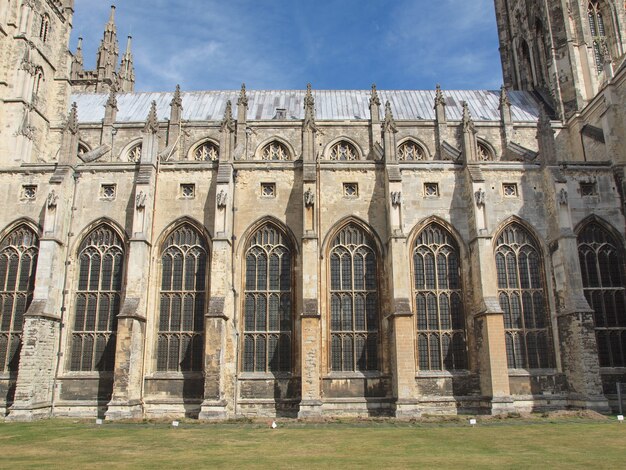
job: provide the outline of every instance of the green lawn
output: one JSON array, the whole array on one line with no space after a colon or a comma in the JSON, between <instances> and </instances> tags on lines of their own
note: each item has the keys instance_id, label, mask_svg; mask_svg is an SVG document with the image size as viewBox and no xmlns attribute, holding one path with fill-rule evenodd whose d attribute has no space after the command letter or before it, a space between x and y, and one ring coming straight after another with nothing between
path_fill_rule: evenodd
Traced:
<instances>
[{"instance_id":1,"label":"green lawn","mask_svg":"<svg viewBox=\"0 0 626 470\"><path fill-rule=\"evenodd\" d=\"M389 420L306 423L294 421L279 422L279 429L271 430L266 423L201 424L196 422L181 422L180 427L174 428L164 423L121 424L109 423L99 426L93 423L57 420L23 424L0 423L0 468L185 468L337 468L342 469L367 467L385 470L410 467L417 468L626 468L626 424L620 424L613 418L591 420L584 418L537 418L530 419L481 420L474 429L466 424L466 420L431 422L400 422Z\"/></svg>"}]
</instances>

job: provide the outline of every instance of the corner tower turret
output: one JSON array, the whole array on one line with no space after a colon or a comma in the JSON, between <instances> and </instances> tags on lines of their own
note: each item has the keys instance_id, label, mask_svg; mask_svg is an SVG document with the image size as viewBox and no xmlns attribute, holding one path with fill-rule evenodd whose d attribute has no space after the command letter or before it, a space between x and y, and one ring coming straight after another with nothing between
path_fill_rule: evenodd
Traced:
<instances>
[{"instance_id":1,"label":"corner tower turret","mask_svg":"<svg viewBox=\"0 0 626 470\"><path fill-rule=\"evenodd\" d=\"M502 65L505 84L512 89L532 91L539 95L561 118L566 118L579 111L593 98L612 75L613 66L622 61L626 47L624 29L625 19L624 2L613 0L581 0L566 2L559 0L544 0L533 2L522 0L495 0Z\"/></svg>"}]
</instances>

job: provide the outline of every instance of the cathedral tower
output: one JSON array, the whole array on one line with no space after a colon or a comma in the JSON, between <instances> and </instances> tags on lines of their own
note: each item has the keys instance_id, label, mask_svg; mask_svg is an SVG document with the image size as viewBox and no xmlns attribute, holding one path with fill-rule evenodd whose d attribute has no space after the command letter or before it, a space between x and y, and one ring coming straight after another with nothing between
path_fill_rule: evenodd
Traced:
<instances>
[{"instance_id":1,"label":"cathedral tower","mask_svg":"<svg viewBox=\"0 0 626 470\"><path fill-rule=\"evenodd\" d=\"M583 108L612 76L614 68L622 61L626 45L624 34L624 2L613 0L542 0L538 1L520 0L495 0L503 72L505 84L513 89L532 91L540 95L545 102L551 106L558 117L566 118Z\"/></svg>"},{"instance_id":2,"label":"cathedral tower","mask_svg":"<svg viewBox=\"0 0 626 470\"><path fill-rule=\"evenodd\" d=\"M51 127L58 126L66 115L70 91L67 74L70 56L67 50L71 29L74 1L70 0L42 1L5 1L0 3L0 35L2 39L2 53L0 57L0 121L4 123L0 132L0 164L7 166L23 163L32 163L55 160L59 146L50 142L56 137L50 132Z\"/></svg>"}]
</instances>

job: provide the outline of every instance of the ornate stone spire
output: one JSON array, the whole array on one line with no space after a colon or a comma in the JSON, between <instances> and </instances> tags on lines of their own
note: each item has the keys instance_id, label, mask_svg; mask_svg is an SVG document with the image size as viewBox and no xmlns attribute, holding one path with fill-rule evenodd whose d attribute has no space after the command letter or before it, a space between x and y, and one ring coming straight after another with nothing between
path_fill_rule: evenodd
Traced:
<instances>
[{"instance_id":1,"label":"ornate stone spire","mask_svg":"<svg viewBox=\"0 0 626 470\"><path fill-rule=\"evenodd\" d=\"M182 108L182 104L181 89L179 84L177 84L175 90L174 95L169 105L173 108L175 107Z\"/></svg>"},{"instance_id":2,"label":"ornate stone spire","mask_svg":"<svg viewBox=\"0 0 626 470\"><path fill-rule=\"evenodd\" d=\"M464 132L475 132L475 126L470 112L468 103L465 101L463 101L463 108L462 123Z\"/></svg>"},{"instance_id":3,"label":"ornate stone spire","mask_svg":"<svg viewBox=\"0 0 626 470\"><path fill-rule=\"evenodd\" d=\"M78 120L77 103L73 102L69 113L67 121L65 125L65 130L73 134L77 134L79 129L78 124Z\"/></svg>"},{"instance_id":4,"label":"ornate stone spire","mask_svg":"<svg viewBox=\"0 0 626 470\"><path fill-rule=\"evenodd\" d=\"M78 74L84 70L84 61L82 49L83 38L79 37L76 51L72 59L71 72L72 78L77 78Z\"/></svg>"},{"instance_id":5,"label":"ornate stone spire","mask_svg":"<svg viewBox=\"0 0 626 470\"><path fill-rule=\"evenodd\" d=\"M304 119L304 128L309 129L316 130L315 119L315 101L312 92L312 88L311 83L307 84L307 89L304 100L304 108L305 112Z\"/></svg>"},{"instance_id":6,"label":"ornate stone spire","mask_svg":"<svg viewBox=\"0 0 626 470\"><path fill-rule=\"evenodd\" d=\"M106 103L105 106L107 109L113 109L117 110L117 87L115 83L113 83L110 89L108 98Z\"/></svg>"},{"instance_id":7,"label":"ornate stone spire","mask_svg":"<svg viewBox=\"0 0 626 470\"><path fill-rule=\"evenodd\" d=\"M226 104L225 112L224 113L224 117L221 124L221 131L223 132L227 131L230 132L234 132L236 128L235 122L233 118L232 107L232 103L229 99Z\"/></svg>"},{"instance_id":8,"label":"ornate stone spire","mask_svg":"<svg viewBox=\"0 0 626 470\"><path fill-rule=\"evenodd\" d=\"M434 103L436 109L437 106L446 106L444 94L443 93L440 85L438 83L436 86L436 91Z\"/></svg>"},{"instance_id":9,"label":"ornate stone spire","mask_svg":"<svg viewBox=\"0 0 626 470\"><path fill-rule=\"evenodd\" d=\"M239 97L237 103L238 106L242 106L247 107L248 105L248 98L246 92L246 87L245 83L242 83L240 92Z\"/></svg>"},{"instance_id":10,"label":"ornate stone spire","mask_svg":"<svg viewBox=\"0 0 626 470\"><path fill-rule=\"evenodd\" d=\"M510 102L507 89L503 84L500 91L500 98L499 105L501 109L506 106L511 106Z\"/></svg>"},{"instance_id":11,"label":"ornate stone spire","mask_svg":"<svg viewBox=\"0 0 626 470\"><path fill-rule=\"evenodd\" d=\"M118 74L119 90L124 93L134 91L135 74L132 51L131 52L132 36L128 36L126 50L122 58Z\"/></svg>"},{"instance_id":12,"label":"ornate stone spire","mask_svg":"<svg viewBox=\"0 0 626 470\"><path fill-rule=\"evenodd\" d=\"M385 115L383 124L383 128L385 132L393 132L393 133L397 132L397 126L392 111L391 104L388 100L385 105Z\"/></svg>"},{"instance_id":13,"label":"ornate stone spire","mask_svg":"<svg viewBox=\"0 0 626 470\"><path fill-rule=\"evenodd\" d=\"M145 124L144 131L146 133L150 133L155 134L159 131L159 126L157 114L157 106L156 101L152 101L150 110Z\"/></svg>"},{"instance_id":14,"label":"ornate stone spire","mask_svg":"<svg viewBox=\"0 0 626 470\"><path fill-rule=\"evenodd\" d=\"M118 60L119 52L119 46L117 38L117 31L115 23L115 6L111 6L111 12L109 21L105 27L104 35L98 50L97 64L98 78L99 81L106 80L113 80L115 73L115 68Z\"/></svg>"},{"instance_id":15,"label":"ornate stone spire","mask_svg":"<svg viewBox=\"0 0 626 470\"><path fill-rule=\"evenodd\" d=\"M172 99L170 103L171 110L170 113L170 124L176 124L180 123L182 116L182 109L183 111L180 85L177 85Z\"/></svg>"},{"instance_id":16,"label":"ornate stone spire","mask_svg":"<svg viewBox=\"0 0 626 470\"><path fill-rule=\"evenodd\" d=\"M369 101L370 105L370 107L373 106L380 106L381 102L378 95L377 90L376 84L372 84L371 91L371 96Z\"/></svg>"}]
</instances>

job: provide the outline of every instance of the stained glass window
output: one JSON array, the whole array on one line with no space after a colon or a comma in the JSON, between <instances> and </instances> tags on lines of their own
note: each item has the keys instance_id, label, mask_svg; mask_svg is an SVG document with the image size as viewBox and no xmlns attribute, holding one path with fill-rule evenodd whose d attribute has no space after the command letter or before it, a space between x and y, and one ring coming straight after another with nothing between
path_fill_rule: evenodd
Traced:
<instances>
[{"instance_id":1,"label":"stained glass window","mask_svg":"<svg viewBox=\"0 0 626 470\"><path fill-rule=\"evenodd\" d=\"M624 275L624 265L623 248L619 241L598 223L593 222L586 225L578 234L578 247L584 291L588 302L594 311L594 319L600 366L605 367L626 367L626 285Z\"/></svg>"},{"instance_id":2,"label":"stained glass window","mask_svg":"<svg viewBox=\"0 0 626 470\"><path fill-rule=\"evenodd\" d=\"M267 223L257 230L251 238L246 253L245 288L244 286L243 351L242 367L245 372L290 372L292 365L292 325L293 321L292 266L292 250L286 236L271 223Z\"/></svg>"},{"instance_id":3,"label":"stained glass window","mask_svg":"<svg viewBox=\"0 0 626 470\"><path fill-rule=\"evenodd\" d=\"M499 301L504 313L504 321L508 368L554 368L554 351L550 325L549 313L547 304L541 255L537 244L524 227L517 223L512 223L506 227L498 238L495 253L498 283Z\"/></svg>"},{"instance_id":4,"label":"stained glass window","mask_svg":"<svg viewBox=\"0 0 626 470\"><path fill-rule=\"evenodd\" d=\"M432 223L420 232L416 240L413 255L414 280L413 284L418 338L418 364L420 370L444 370L467 369L466 335L460 269L460 256L458 246L448 231L437 223Z\"/></svg>"},{"instance_id":5,"label":"stained glass window","mask_svg":"<svg viewBox=\"0 0 626 470\"><path fill-rule=\"evenodd\" d=\"M379 328L377 259L374 243L364 230L354 224L349 224L338 233L333 241L330 253L330 276L331 310L330 314L331 346L331 370L336 371L361 371L376 370L378 366L378 350Z\"/></svg>"},{"instance_id":6,"label":"stained glass window","mask_svg":"<svg viewBox=\"0 0 626 470\"><path fill-rule=\"evenodd\" d=\"M37 261L39 240L37 234L29 227L21 224L5 237L0 243L0 372L12 372L17 371L22 340L22 334L24 315L30 304L33 294Z\"/></svg>"},{"instance_id":7,"label":"stained glass window","mask_svg":"<svg viewBox=\"0 0 626 470\"><path fill-rule=\"evenodd\" d=\"M160 297L159 327L157 337L157 371L203 371L204 329L204 321L207 285L208 248L204 237L196 228L186 223L176 229L165 241L162 248L161 261L162 265Z\"/></svg>"},{"instance_id":8,"label":"stained glass window","mask_svg":"<svg viewBox=\"0 0 626 470\"><path fill-rule=\"evenodd\" d=\"M75 300L75 310L71 341L70 371L113 371L114 365L117 324L117 316L120 310L121 295L123 286L124 250L122 240L112 228L104 224L89 232L81 244L78 255L79 274Z\"/></svg>"}]
</instances>

